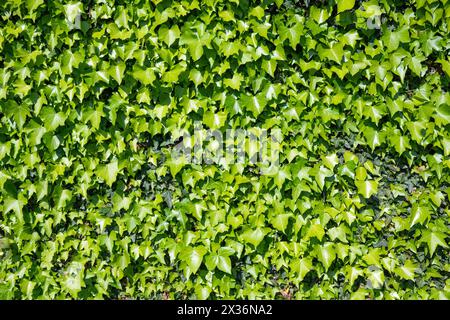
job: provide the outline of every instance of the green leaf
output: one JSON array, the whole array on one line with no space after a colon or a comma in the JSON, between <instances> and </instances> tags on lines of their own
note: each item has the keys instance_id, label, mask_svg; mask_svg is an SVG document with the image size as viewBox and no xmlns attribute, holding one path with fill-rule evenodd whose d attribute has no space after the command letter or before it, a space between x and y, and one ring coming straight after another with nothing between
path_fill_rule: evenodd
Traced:
<instances>
[{"instance_id":1,"label":"green leaf","mask_svg":"<svg viewBox=\"0 0 450 320\"><path fill-rule=\"evenodd\" d=\"M263 70L264 70L272 77L274 77L274 74L277 67L277 63L275 59L274 61L273 59L271 60L263 60L262 65Z\"/></svg>"},{"instance_id":2,"label":"green leaf","mask_svg":"<svg viewBox=\"0 0 450 320\"><path fill-rule=\"evenodd\" d=\"M153 83L156 79L156 76L154 72L151 68L144 69L136 68L133 72L133 74L132 74L135 79L139 81L144 85L149 85Z\"/></svg>"},{"instance_id":3,"label":"green leaf","mask_svg":"<svg viewBox=\"0 0 450 320\"><path fill-rule=\"evenodd\" d=\"M195 290L196 298L196 299L201 300L206 300L210 296L211 290L210 288L199 285L201 284L196 284Z\"/></svg>"},{"instance_id":4,"label":"green leaf","mask_svg":"<svg viewBox=\"0 0 450 320\"><path fill-rule=\"evenodd\" d=\"M440 126L446 125L450 123L450 104L446 104L439 106L436 110L435 116L434 117L437 125Z\"/></svg>"},{"instance_id":5,"label":"green leaf","mask_svg":"<svg viewBox=\"0 0 450 320\"><path fill-rule=\"evenodd\" d=\"M420 241L425 243L427 244L430 251L430 255L432 256L435 252L438 246L440 246L444 248L448 248L449 247L445 239L446 237L445 233L435 231L425 230L424 229L422 237Z\"/></svg>"},{"instance_id":6,"label":"green leaf","mask_svg":"<svg viewBox=\"0 0 450 320\"><path fill-rule=\"evenodd\" d=\"M328 270L333 262L336 258L336 253L334 248L334 244L330 242L327 242L321 246L317 246L316 248L316 252L318 260L321 262L325 269L326 270Z\"/></svg>"},{"instance_id":7,"label":"green leaf","mask_svg":"<svg viewBox=\"0 0 450 320\"><path fill-rule=\"evenodd\" d=\"M406 150L411 148L411 146L409 142L410 141L408 137L406 136L398 135L394 135L396 136L391 136L390 139L395 149L400 155L404 153Z\"/></svg>"},{"instance_id":8,"label":"green leaf","mask_svg":"<svg viewBox=\"0 0 450 320\"><path fill-rule=\"evenodd\" d=\"M322 158L325 165L325 166L331 170L333 170L335 166L339 163L339 160L336 154L336 153L325 156L325 157Z\"/></svg>"},{"instance_id":9,"label":"green leaf","mask_svg":"<svg viewBox=\"0 0 450 320\"><path fill-rule=\"evenodd\" d=\"M417 265L412 262L411 260L407 260L404 264L403 266L397 267L394 271L395 273L403 279L410 280L414 280L415 274L416 269L417 271Z\"/></svg>"},{"instance_id":10,"label":"green leaf","mask_svg":"<svg viewBox=\"0 0 450 320\"><path fill-rule=\"evenodd\" d=\"M83 276L84 267L82 263L78 262L72 262L69 266L64 274L65 274L63 285L64 288L69 291L72 295L76 297L81 290L84 285Z\"/></svg>"},{"instance_id":11,"label":"green leaf","mask_svg":"<svg viewBox=\"0 0 450 320\"><path fill-rule=\"evenodd\" d=\"M442 59L438 59L437 62L438 62L442 65L442 69L449 78L450 76L450 62Z\"/></svg>"},{"instance_id":12,"label":"green leaf","mask_svg":"<svg viewBox=\"0 0 450 320\"><path fill-rule=\"evenodd\" d=\"M23 222L23 208L26 203L23 198L19 196L19 198L17 199L11 198L9 197L4 200L3 210L5 214L11 211L13 211L17 217L19 221Z\"/></svg>"},{"instance_id":13,"label":"green leaf","mask_svg":"<svg viewBox=\"0 0 450 320\"><path fill-rule=\"evenodd\" d=\"M358 190L358 193L362 195L365 198L370 198L370 197L378 192L378 182L377 182L373 180L369 180L367 181L355 181L355 184Z\"/></svg>"},{"instance_id":14,"label":"green leaf","mask_svg":"<svg viewBox=\"0 0 450 320\"><path fill-rule=\"evenodd\" d=\"M297 280L302 282L304 278L309 271L313 270L313 265L310 259L308 258L303 258L299 259L295 259L292 263L290 267L297 275Z\"/></svg>"},{"instance_id":15,"label":"green leaf","mask_svg":"<svg viewBox=\"0 0 450 320\"><path fill-rule=\"evenodd\" d=\"M308 231L305 236L306 236L306 239L308 239L312 237L316 237L319 241L322 241L323 237L325 234L325 232L323 228L320 224L312 224L308 230Z\"/></svg>"},{"instance_id":16,"label":"green leaf","mask_svg":"<svg viewBox=\"0 0 450 320\"><path fill-rule=\"evenodd\" d=\"M318 167L320 168L316 168L312 170L311 174L314 175L315 180L317 183L320 189L323 189L325 186L325 182L326 178L332 177L334 175L332 171L322 166Z\"/></svg>"},{"instance_id":17,"label":"green leaf","mask_svg":"<svg viewBox=\"0 0 450 320\"><path fill-rule=\"evenodd\" d=\"M179 64L169 71L163 73L162 80L169 83L176 82L178 79L181 73L185 71L187 69L186 68L185 64Z\"/></svg>"},{"instance_id":18,"label":"green leaf","mask_svg":"<svg viewBox=\"0 0 450 320\"><path fill-rule=\"evenodd\" d=\"M420 144L422 141L424 137L426 130L426 122L424 121L415 121L413 122L409 122L406 124L409 131L413 140Z\"/></svg>"},{"instance_id":19,"label":"green leaf","mask_svg":"<svg viewBox=\"0 0 450 320\"><path fill-rule=\"evenodd\" d=\"M311 18L317 22L319 24L321 24L327 21L330 16L330 12L327 10L313 6L310 9L310 14Z\"/></svg>"},{"instance_id":20,"label":"green leaf","mask_svg":"<svg viewBox=\"0 0 450 320\"><path fill-rule=\"evenodd\" d=\"M60 126L64 125L66 119L66 115L62 112L56 112L53 108L49 107L45 107L41 110L40 115L44 122L44 126L47 131L53 131L56 129Z\"/></svg>"},{"instance_id":21,"label":"green leaf","mask_svg":"<svg viewBox=\"0 0 450 320\"><path fill-rule=\"evenodd\" d=\"M368 144L372 150L373 151L376 147L381 145L382 142L383 144L383 139L379 132L371 127L365 127L363 133L365 137Z\"/></svg>"},{"instance_id":22,"label":"green leaf","mask_svg":"<svg viewBox=\"0 0 450 320\"><path fill-rule=\"evenodd\" d=\"M180 30L177 25L174 25L173 27L169 29L168 27L164 26L161 27L158 32L159 39L163 40L169 47L180 37Z\"/></svg>"},{"instance_id":23,"label":"green leaf","mask_svg":"<svg viewBox=\"0 0 450 320\"><path fill-rule=\"evenodd\" d=\"M203 260L203 256L206 254L207 250L202 246L198 246L196 247L188 247L182 250L180 254L180 259L185 262L189 267L192 274L196 274L201 265Z\"/></svg>"},{"instance_id":24,"label":"green leaf","mask_svg":"<svg viewBox=\"0 0 450 320\"><path fill-rule=\"evenodd\" d=\"M22 129L25 123L28 116L30 116L30 111L28 107L24 104L18 104L13 100L8 100L6 105L6 109L5 112L8 117L12 117L17 125L18 129Z\"/></svg>"},{"instance_id":25,"label":"green leaf","mask_svg":"<svg viewBox=\"0 0 450 320\"><path fill-rule=\"evenodd\" d=\"M245 108L253 113L254 117L256 117L265 109L267 101L264 95L260 93L255 96L242 95L241 98L242 103L245 107Z\"/></svg>"},{"instance_id":26,"label":"green leaf","mask_svg":"<svg viewBox=\"0 0 450 320\"><path fill-rule=\"evenodd\" d=\"M118 166L118 162L117 160L113 160L113 161L105 165L101 165L96 171L97 175L105 181L107 185L112 186L112 184L116 181L118 172L119 171Z\"/></svg>"},{"instance_id":27,"label":"green leaf","mask_svg":"<svg viewBox=\"0 0 450 320\"><path fill-rule=\"evenodd\" d=\"M346 231L344 225L343 226L342 224L337 227L334 227L328 230L328 234L329 234L331 240L335 241L337 239L345 243L348 243L348 241L346 237Z\"/></svg>"},{"instance_id":28,"label":"green leaf","mask_svg":"<svg viewBox=\"0 0 450 320\"><path fill-rule=\"evenodd\" d=\"M172 177L175 177L177 173L181 171L181 170L188 162L186 157L182 154L174 154L176 155L172 155L172 156L166 163L169 167Z\"/></svg>"},{"instance_id":29,"label":"green leaf","mask_svg":"<svg viewBox=\"0 0 450 320\"><path fill-rule=\"evenodd\" d=\"M203 123L207 125L209 128L213 129L217 129L223 127L227 119L227 113L225 112L216 112L208 111L204 113L203 118Z\"/></svg>"},{"instance_id":30,"label":"green leaf","mask_svg":"<svg viewBox=\"0 0 450 320\"><path fill-rule=\"evenodd\" d=\"M321 59L322 60L329 60L334 61L339 64L341 64L343 56L344 56L343 44L339 42L335 42L328 48L319 47L318 52Z\"/></svg>"},{"instance_id":31,"label":"green leaf","mask_svg":"<svg viewBox=\"0 0 450 320\"><path fill-rule=\"evenodd\" d=\"M200 85L204 80L202 73L198 70L197 69L193 69L190 71L189 78L190 80L195 83L196 86Z\"/></svg>"},{"instance_id":32,"label":"green leaf","mask_svg":"<svg viewBox=\"0 0 450 320\"><path fill-rule=\"evenodd\" d=\"M267 233L265 229L260 228L257 228L253 229L249 229L243 233L241 234L241 238L244 242L249 243L256 247L261 243Z\"/></svg>"},{"instance_id":33,"label":"green leaf","mask_svg":"<svg viewBox=\"0 0 450 320\"><path fill-rule=\"evenodd\" d=\"M299 23L297 23L290 27L282 26L280 29L280 33L279 31L281 41L285 41L287 39L289 42L293 50L294 49L295 50L297 46L300 42L300 39L303 33L303 25Z\"/></svg>"},{"instance_id":34,"label":"green leaf","mask_svg":"<svg viewBox=\"0 0 450 320\"><path fill-rule=\"evenodd\" d=\"M355 0L338 0L337 5L337 13L340 13L344 11L349 10L353 8L355 4Z\"/></svg>"},{"instance_id":35,"label":"green leaf","mask_svg":"<svg viewBox=\"0 0 450 320\"><path fill-rule=\"evenodd\" d=\"M356 180L365 181L367 177L367 170L363 167L358 167L355 172L355 176Z\"/></svg>"},{"instance_id":36,"label":"green leaf","mask_svg":"<svg viewBox=\"0 0 450 320\"><path fill-rule=\"evenodd\" d=\"M426 207L421 206L417 204L414 204L411 210L411 213L409 226L410 228L414 226L416 224L424 224L426 220L430 218L431 214L429 209Z\"/></svg>"},{"instance_id":37,"label":"green leaf","mask_svg":"<svg viewBox=\"0 0 450 320\"><path fill-rule=\"evenodd\" d=\"M226 86L236 90L239 90L241 86L241 84L244 80L244 78L241 74L237 73L234 73L232 78L230 78L224 79L224 85L226 85Z\"/></svg>"},{"instance_id":38,"label":"green leaf","mask_svg":"<svg viewBox=\"0 0 450 320\"><path fill-rule=\"evenodd\" d=\"M125 63L122 62L118 64L110 67L108 71L109 75L114 79L116 80L119 85L121 84L124 74L126 66Z\"/></svg>"},{"instance_id":39,"label":"green leaf","mask_svg":"<svg viewBox=\"0 0 450 320\"><path fill-rule=\"evenodd\" d=\"M128 29L129 28L128 23L128 18L127 9L121 6L119 6L116 11L117 12L118 12L114 21L115 21L115 24L120 28L124 28Z\"/></svg>"},{"instance_id":40,"label":"green leaf","mask_svg":"<svg viewBox=\"0 0 450 320\"><path fill-rule=\"evenodd\" d=\"M83 3L79 2L76 2L72 3L64 5L64 10L66 17L66 18L70 23L74 23L76 18L83 12Z\"/></svg>"},{"instance_id":41,"label":"green leaf","mask_svg":"<svg viewBox=\"0 0 450 320\"><path fill-rule=\"evenodd\" d=\"M226 273L231 274L232 270L231 260L228 255L220 254L213 254L207 256L205 262L206 265L209 270L213 270L217 267L220 270Z\"/></svg>"},{"instance_id":42,"label":"green leaf","mask_svg":"<svg viewBox=\"0 0 450 320\"><path fill-rule=\"evenodd\" d=\"M404 27L401 28L394 31L388 31L384 34L382 38L385 44L388 48L388 52L396 50L399 46L400 43L406 43L410 42L410 40L408 28Z\"/></svg>"},{"instance_id":43,"label":"green leaf","mask_svg":"<svg viewBox=\"0 0 450 320\"><path fill-rule=\"evenodd\" d=\"M203 55L204 51L203 46L208 45L211 39L211 35L204 31L204 25L200 23L197 28L198 32L195 32L191 30L185 30L182 34L180 38L180 45L187 45L192 58L195 61L199 60Z\"/></svg>"},{"instance_id":44,"label":"green leaf","mask_svg":"<svg viewBox=\"0 0 450 320\"><path fill-rule=\"evenodd\" d=\"M369 282L370 281L372 288L376 289L380 289L384 284L385 280L385 276L383 270L376 270L372 271L369 271L368 278Z\"/></svg>"},{"instance_id":45,"label":"green leaf","mask_svg":"<svg viewBox=\"0 0 450 320\"><path fill-rule=\"evenodd\" d=\"M278 230L282 232L285 232L286 229L289 221L289 218L292 216L289 214L277 214L276 216L271 219L271 222L274 227Z\"/></svg>"},{"instance_id":46,"label":"green leaf","mask_svg":"<svg viewBox=\"0 0 450 320\"><path fill-rule=\"evenodd\" d=\"M360 269L356 267L351 266L347 265L345 269L346 269L346 278L349 282L350 285L353 285L354 283L358 278L358 277L363 276L363 271Z\"/></svg>"},{"instance_id":47,"label":"green leaf","mask_svg":"<svg viewBox=\"0 0 450 320\"><path fill-rule=\"evenodd\" d=\"M411 70L418 76L421 76L422 74L422 70L423 68L421 62L425 60L425 58L418 57L416 56L412 56L410 60L408 65Z\"/></svg>"}]
</instances>

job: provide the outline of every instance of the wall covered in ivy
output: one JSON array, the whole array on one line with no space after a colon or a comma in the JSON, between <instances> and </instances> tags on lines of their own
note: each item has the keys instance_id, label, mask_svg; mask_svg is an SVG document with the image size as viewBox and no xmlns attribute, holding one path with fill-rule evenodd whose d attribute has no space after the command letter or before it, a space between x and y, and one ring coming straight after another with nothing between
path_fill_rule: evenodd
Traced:
<instances>
[{"instance_id":1,"label":"wall covered in ivy","mask_svg":"<svg viewBox=\"0 0 450 320\"><path fill-rule=\"evenodd\" d=\"M450 0L320 0L312 1L188 0L109 0L87 1L2 0L0 6L0 299L96 299L450 299ZM244 145L241 159L205 159L205 154L215 154L222 145L215 140L206 141L199 160L188 156L186 148L196 144L197 137L213 132L224 135L232 129L246 133L246 137L232 140L231 146ZM276 145L276 162L253 161L265 141L250 139L266 131L268 142ZM184 152L174 152L181 144Z\"/></svg>"}]
</instances>

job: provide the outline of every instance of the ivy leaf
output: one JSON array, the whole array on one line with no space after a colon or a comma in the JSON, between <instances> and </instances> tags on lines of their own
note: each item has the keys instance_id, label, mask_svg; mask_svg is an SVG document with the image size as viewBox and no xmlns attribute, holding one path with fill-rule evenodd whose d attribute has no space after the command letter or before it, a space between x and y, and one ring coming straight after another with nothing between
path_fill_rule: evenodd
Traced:
<instances>
[{"instance_id":1,"label":"ivy leaf","mask_svg":"<svg viewBox=\"0 0 450 320\"><path fill-rule=\"evenodd\" d=\"M326 270L328 270L333 262L336 258L336 254L334 246L334 244L330 242L327 242L321 246L317 246L316 248L316 252L318 260L321 262L325 269Z\"/></svg>"},{"instance_id":2,"label":"ivy leaf","mask_svg":"<svg viewBox=\"0 0 450 320\"><path fill-rule=\"evenodd\" d=\"M186 66L183 64L178 64L172 69L163 73L162 80L165 82L171 83L177 81L181 73L185 71L186 70Z\"/></svg>"},{"instance_id":3,"label":"ivy leaf","mask_svg":"<svg viewBox=\"0 0 450 320\"><path fill-rule=\"evenodd\" d=\"M431 214L428 208L415 204L414 204L411 211L410 222L409 226L410 228L419 223L424 224L426 220L430 218Z\"/></svg>"},{"instance_id":4,"label":"ivy leaf","mask_svg":"<svg viewBox=\"0 0 450 320\"><path fill-rule=\"evenodd\" d=\"M358 193L362 195L365 198L370 198L370 197L378 192L378 182L377 182L373 180L369 180L367 181L355 181L355 184L358 190Z\"/></svg>"},{"instance_id":5,"label":"ivy leaf","mask_svg":"<svg viewBox=\"0 0 450 320\"><path fill-rule=\"evenodd\" d=\"M426 122L424 121L415 121L413 122L409 122L406 124L409 131L413 140L417 142L417 143L421 143L424 137L426 130Z\"/></svg>"},{"instance_id":6,"label":"ivy leaf","mask_svg":"<svg viewBox=\"0 0 450 320\"><path fill-rule=\"evenodd\" d=\"M448 245L445 239L447 237L441 232L426 230L424 230L420 241L425 243L427 244L430 251L430 255L432 256L435 252L438 246L440 246L444 248L448 248Z\"/></svg>"},{"instance_id":7,"label":"ivy leaf","mask_svg":"<svg viewBox=\"0 0 450 320\"><path fill-rule=\"evenodd\" d=\"M348 279L350 285L353 285L356 280L364 274L362 270L352 266L346 266L346 279Z\"/></svg>"},{"instance_id":8,"label":"ivy leaf","mask_svg":"<svg viewBox=\"0 0 450 320\"><path fill-rule=\"evenodd\" d=\"M442 65L442 69L449 78L450 76L450 62L442 59L438 59L437 62L438 62Z\"/></svg>"},{"instance_id":9,"label":"ivy leaf","mask_svg":"<svg viewBox=\"0 0 450 320\"><path fill-rule=\"evenodd\" d=\"M236 90L239 90L241 86L241 84L244 80L244 78L241 74L237 73L234 73L232 78L230 78L224 79L224 85Z\"/></svg>"},{"instance_id":10,"label":"ivy leaf","mask_svg":"<svg viewBox=\"0 0 450 320\"><path fill-rule=\"evenodd\" d=\"M382 38L388 48L388 52L393 51L398 49L400 43L408 43L410 40L408 28L404 27L401 28L395 31L389 31L384 34Z\"/></svg>"},{"instance_id":11,"label":"ivy leaf","mask_svg":"<svg viewBox=\"0 0 450 320\"><path fill-rule=\"evenodd\" d=\"M196 246L198 247L188 247L182 250L180 254L180 259L184 261L190 268L190 270L192 274L196 274L201 265L203 260L203 256L205 255L207 251L205 247L201 246Z\"/></svg>"},{"instance_id":12,"label":"ivy leaf","mask_svg":"<svg viewBox=\"0 0 450 320\"><path fill-rule=\"evenodd\" d=\"M166 161L166 163L169 167L172 177L175 177L177 173L181 171L181 169L189 162L184 154L173 154L170 159Z\"/></svg>"},{"instance_id":13,"label":"ivy leaf","mask_svg":"<svg viewBox=\"0 0 450 320\"><path fill-rule=\"evenodd\" d=\"M229 257L229 255L233 254L234 250L230 250L226 248L220 248L217 254L212 254L207 256L205 262L206 265L209 270L214 270L216 267L220 270L231 275L232 269L231 259Z\"/></svg>"},{"instance_id":14,"label":"ivy leaf","mask_svg":"<svg viewBox=\"0 0 450 320\"><path fill-rule=\"evenodd\" d=\"M393 271L398 275L403 279L408 280L414 280L415 271L417 270L417 265L412 262L411 260L407 260L404 264L403 266L398 267Z\"/></svg>"},{"instance_id":15,"label":"ivy leaf","mask_svg":"<svg viewBox=\"0 0 450 320\"><path fill-rule=\"evenodd\" d=\"M323 161L326 167L330 169L331 170L333 170L335 166L339 163L339 160L336 154L336 153L328 155L324 157L323 156Z\"/></svg>"},{"instance_id":16,"label":"ivy leaf","mask_svg":"<svg viewBox=\"0 0 450 320\"><path fill-rule=\"evenodd\" d=\"M372 288L376 289L380 289L384 284L385 280L385 276L383 270L372 270L374 271L369 271L368 280L370 280L370 281Z\"/></svg>"},{"instance_id":17,"label":"ivy leaf","mask_svg":"<svg viewBox=\"0 0 450 320\"><path fill-rule=\"evenodd\" d=\"M265 229L261 228L257 228L253 229L249 229L243 233L241 234L241 238L244 242L249 243L256 247L261 243L267 233Z\"/></svg>"},{"instance_id":18,"label":"ivy leaf","mask_svg":"<svg viewBox=\"0 0 450 320\"><path fill-rule=\"evenodd\" d=\"M69 22L73 24L74 23L76 18L80 15L83 10L83 3L79 2L74 2L76 3L72 3L65 5L64 6L64 10L66 17Z\"/></svg>"},{"instance_id":19,"label":"ivy leaf","mask_svg":"<svg viewBox=\"0 0 450 320\"><path fill-rule=\"evenodd\" d=\"M190 72L189 77L190 80L195 83L196 86L200 85L204 80L204 79L201 72L200 71L196 69L192 69Z\"/></svg>"},{"instance_id":20,"label":"ivy leaf","mask_svg":"<svg viewBox=\"0 0 450 320\"><path fill-rule=\"evenodd\" d=\"M159 29L158 34L159 38L165 42L169 48L180 36L180 30L177 25L174 25L171 29L167 28L169 27L163 26Z\"/></svg>"},{"instance_id":21,"label":"ivy leaf","mask_svg":"<svg viewBox=\"0 0 450 320\"><path fill-rule=\"evenodd\" d=\"M40 115L44 122L44 126L47 131L53 131L64 124L66 119L66 115L62 112L56 112L53 108L49 107L45 107L41 109Z\"/></svg>"},{"instance_id":22,"label":"ivy leaf","mask_svg":"<svg viewBox=\"0 0 450 320\"><path fill-rule=\"evenodd\" d=\"M303 258L301 259L297 259L292 262L291 266L290 266L293 271L297 273L297 280L302 282L307 273L313 269L313 266L311 260L307 258Z\"/></svg>"},{"instance_id":23,"label":"ivy leaf","mask_svg":"<svg viewBox=\"0 0 450 320\"><path fill-rule=\"evenodd\" d=\"M113 160L113 161L105 165L101 165L97 170L97 175L105 181L107 185L112 186L112 184L116 181L118 172L119 171L118 166L118 162L117 160Z\"/></svg>"},{"instance_id":24,"label":"ivy leaf","mask_svg":"<svg viewBox=\"0 0 450 320\"><path fill-rule=\"evenodd\" d=\"M111 77L116 80L119 85L121 84L124 74L126 66L125 67L125 63L122 62L116 65L112 66L111 66L108 72Z\"/></svg>"},{"instance_id":25,"label":"ivy leaf","mask_svg":"<svg viewBox=\"0 0 450 320\"><path fill-rule=\"evenodd\" d=\"M337 4L338 6L337 13L340 13L344 11L349 10L353 8L355 4L355 0L338 0Z\"/></svg>"},{"instance_id":26,"label":"ivy leaf","mask_svg":"<svg viewBox=\"0 0 450 320\"><path fill-rule=\"evenodd\" d=\"M284 233L288 225L289 219L291 215L289 214L279 214L274 217L271 220L272 225L278 230Z\"/></svg>"},{"instance_id":27,"label":"ivy leaf","mask_svg":"<svg viewBox=\"0 0 450 320\"><path fill-rule=\"evenodd\" d=\"M423 68L421 62L425 60L424 56L423 58L422 58L415 56L413 56L409 61L408 67L418 76L421 76L422 74L422 70Z\"/></svg>"},{"instance_id":28,"label":"ivy leaf","mask_svg":"<svg viewBox=\"0 0 450 320\"><path fill-rule=\"evenodd\" d=\"M325 234L325 232L322 226L321 225L316 223L317 224L312 224L308 230L308 231L305 236L308 239L312 237L316 237L319 241L322 241L323 237Z\"/></svg>"},{"instance_id":29,"label":"ivy leaf","mask_svg":"<svg viewBox=\"0 0 450 320\"><path fill-rule=\"evenodd\" d=\"M151 68L144 69L136 68L135 70L134 68L133 74L132 74L135 79L139 81L144 85L149 85L153 83L156 79L156 76L154 72Z\"/></svg>"},{"instance_id":30,"label":"ivy leaf","mask_svg":"<svg viewBox=\"0 0 450 320\"><path fill-rule=\"evenodd\" d=\"M326 48L320 47L318 51L319 55L320 56L322 60L330 60L334 61L340 65L344 54L343 45L342 43L336 42L335 42L328 48Z\"/></svg>"},{"instance_id":31,"label":"ivy leaf","mask_svg":"<svg viewBox=\"0 0 450 320\"><path fill-rule=\"evenodd\" d=\"M318 167L320 168L314 168L311 173L314 177L320 189L323 189L325 186L325 179L334 176L333 171L330 170L322 166Z\"/></svg>"},{"instance_id":32,"label":"ivy leaf","mask_svg":"<svg viewBox=\"0 0 450 320\"><path fill-rule=\"evenodd\" d=\"M223 127L227 118L227 113L225 112L218 112L206 111L203 117L203 123L205 123L209 128L214 129L220 128Z\"/></svg>"},{"instance_id":33,"label":"ivy leaf","mask_svg":"<svg viewBox=\"0 0 450 320\"><path fill-rule=\"evenodd\" d=\"M19 221L23 222L23 208L26 203L23 198L19 196L18 199L13 198L9 197L4 200L4 204L3 211L6 213L13 211L19 220Z\"/></svg>"},{"instance_id":34,"label":"ivy leaf","mask_svg":"<svg viewBox=\"0 0 450 320\"><path fill-rule=\"evenodd\" d=\"M434 117L437 125L440 126L446 125L450 123L450 104L446 105L446 104L439 106L436 110L435 116Z\"/></svg>"},{"instance_id":35,"label":"ivy leaf","mask_svg":"<svg viewBox=\"0 0 450 320\"><path fill-rule=\"evenodd\" d=\"M80 262L72 262L66 270L63 285L71 294L72 295L76 297L81 290L81 289L84 285L83 276L84 267L82 263Z\"/></svg>"},{"instance_id":36,"label":"ivy leaf","mask_svg":"<svg viewBox=\"0 0 450 320\"><path fill-rule=\"evenodd\" d=\"M313 6L312 6L310 10L310 14L311 18L317 22L319 24L321 24L327 21L330 16L330 12L327 10Z\"/></svg>"},{"instance_id":37,"label":"ivy leaf","mask_svg":"<svg viewBox=\"0 0 450 320\"><path fill-rule=\"evenodd\" d=\"M348 243L348 241L346 237L346 231L344 225L343 226L342 224L337 227L334 227L328 230L328 234L329 234L331 240L335 241L337 239L345 243Z\"/></svg>"},{"instance_id":38,"label":"ivy leaf","mask_svg":"<svg viewBox=\"0 0 450 320\"><path fill-rule=\"evenodd\" d=\"M363 132L364 135L368 144L372 150L372 151L378 146L380 146L383 141L383 139L379 132L373 128L371 127L365 127L364 131Z\"/></svg>"},{"instance_id":39,"label":"ivy leaf","mask_svg":"<svg viewBox=\"0 0 450 320\"><path fill-rule=\"evenodd\" d=\"M283 25L280 29L280 33L279 31L281 41L285 41L287 39L289 42L293 50L294 49L295 50L300 41L301 36L303 32L303 25L299 23L297 23L290 27L284 26Z\"/></svg>"},{"instance_id":40,"label":"ivy leaf","mask_svg":"<svg viewBox=\"0 0 450 320\"><path fill-rule=\"evenodd\" d=\"M204 31L204 25L200 24L197 29L202 31L196 32L190 29L184 30L180 38L180 45L187 45L192 58L195 61L199 60L203 55L204 51L203 47L209 44L210 40L210 35Z\"/></svg>"},{"instance_id":41,"label":"ivy leaf","mask_svg":"<svg viewBox=\"0 0 450 320\"><path fill-rule=\"evenodd\" d=\"M272 77L274 77L274 74L277 67L277 63L275 59L274 61L273 59L271 60L263 60L262 65L263 70L264 70Z\"/></svg>"},{"instance_id":42,"label":"ivy leaf","mask_svg":"<svg viewBox=\"0 0 450 320\"><path fill-rule=\"evenodd\" d=\"M409 143L409 138L406 136L399 135L395 135L395 136L390 137L390 139L395 149L400 155L404 153L406 150L411 148L410 141Z\"/></svg>"},{"instance_id":43,"label":"ivy leaf","mask_svg":"<svg viewBox=\"0 0 450 320\"><path fill-rule=\"evenodd\" d=\"M28 107L24 104L19 105L13 100L8 100L7 102L6 111L5 109L7 117L12 117L16 123L18 128L22 129L25 123L28 116L30 116L30 111Z\"/></svg>"},{"instance_id":44,"label":"ivy leaf","mask_svg":"<svg viewBox=\"0 0 450 320\"><path fill-rule=\"evenodd\" d=\"M253 113L254 117L256 117L263 111L266 106L267 101L266 100L265 96L261 93L255 96L241 95L241 99L242 103L245 107L245 108Z\"/></svg>"}]
</instances>

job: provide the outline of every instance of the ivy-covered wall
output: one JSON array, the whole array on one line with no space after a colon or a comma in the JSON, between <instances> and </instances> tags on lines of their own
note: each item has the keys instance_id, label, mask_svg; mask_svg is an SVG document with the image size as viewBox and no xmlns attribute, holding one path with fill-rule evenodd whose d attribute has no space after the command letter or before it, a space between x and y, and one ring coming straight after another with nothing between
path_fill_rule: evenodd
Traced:
<instances>
[{"instance_id":1,"label":"ivy-covered wall","mask_svg":"<svg viewBox=\"0 0 450 320\"><path fill-rule=\"evenodd\" d=\"M186 0L109 0L87 1L2 0L0 6L0 299L72 298L219 299L439 299L450 298L450 60L450 0L318 0L314 1ZM278 130L279 159L270 171L261 170L264 164L250 160L262 146L246 139L245 161L190 161L172 151L188 133L194 136L195 124L200 124L200 131L213 130L222 134L231 128L256 132Z\"/></svg>"}]
</instances>

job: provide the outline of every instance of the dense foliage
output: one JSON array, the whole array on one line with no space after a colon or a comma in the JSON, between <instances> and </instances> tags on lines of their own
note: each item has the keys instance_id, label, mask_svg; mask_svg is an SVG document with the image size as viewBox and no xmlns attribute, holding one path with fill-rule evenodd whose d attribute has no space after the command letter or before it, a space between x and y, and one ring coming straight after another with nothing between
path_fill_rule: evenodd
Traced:
<instances>
[{"instance_id":1,"label":"dense foliage","mask_svg":"<svg viewBox=\"0 0 450 320\"><path fill-rule=\"evenodd\" d=\"M0 299L75 298L215 299L219 298L344 299L450 299L450 92L450 1L444 0L318 0L314 1L186 0L105 0L76 2L33 0L2 0L0 10ZM171 148L184 132L193 132L195 121L203 121L204 129L254 128L281 129L279 168L269 174L261 174L256 163L187 163L171 157Z\"/></svg>"}]
</instances>

